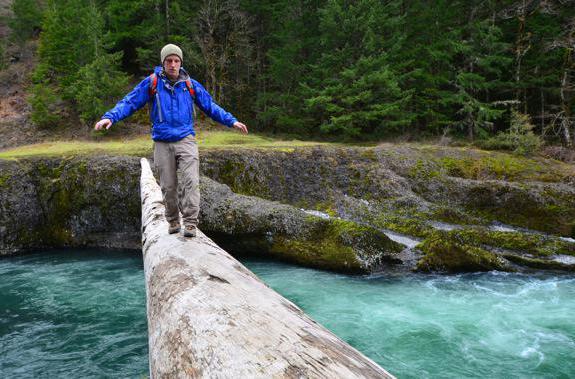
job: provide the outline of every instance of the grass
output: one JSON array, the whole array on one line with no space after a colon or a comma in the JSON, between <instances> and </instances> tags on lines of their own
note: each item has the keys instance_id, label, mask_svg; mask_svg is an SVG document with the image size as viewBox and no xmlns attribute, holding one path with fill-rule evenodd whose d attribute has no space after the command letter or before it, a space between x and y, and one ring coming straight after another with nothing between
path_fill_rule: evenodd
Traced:
<instances>
[{"instance_id":1,"label":"grass","mask_svg":"<svg viewBox=\"0 0 575 379\"><path fill-rule=\"evenodd\" d=\"M46 157L55 156L95 155L104 154L117 155L148 156L152 154L153 142L149 136L139 136L131 139L98 141L56 141L22 146L0 152L0 159L14 159L38 156ZM200 149L240 147L245 148L266 148L290 150L296 147L301 147L321 145L336 145L336 144L295 140L281 140L252 134L244 135L231 131L204 131L197 136Z\"/></svg>"}]
</instances>

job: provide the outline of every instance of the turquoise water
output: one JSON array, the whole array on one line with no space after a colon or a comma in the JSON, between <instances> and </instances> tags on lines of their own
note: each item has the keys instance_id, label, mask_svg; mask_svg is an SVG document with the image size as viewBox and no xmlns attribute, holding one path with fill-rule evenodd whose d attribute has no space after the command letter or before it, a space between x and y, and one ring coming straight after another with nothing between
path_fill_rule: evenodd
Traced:
<instances>
[{"instance_id":1,"label":"turquoise water","mask_svg":"<svg viewBox=\"0 0 575 379\"><path fill-rule=\"evenodd\" d=\"M542 276L496 273L449 276L412 275L401 277L351 277L264 261L251 260L244 263L270 286L294 302L313 318L400 378L575 378L575 277L546 275Z\"/></svg>"},{"instance_id":2,"label":"turquoise water","mask_svg":"<svg viewBox=\"0 0 575 379\"><path fill-rule=\"evenodd\" d=\"M495 273L452 276L351 277L277 263L250 259L244 263L273 288L297 304L313 317L399 378L460 378L464 377L513 378L575 378L575 276L505 274ZM68 250L0 259L0 378L48 377L52 378L95 377L140 378L148 374L144 279L140 254L130 253Z\"/></svg>"},{"instance_id":3,"label":"turquoise water","mask_svg":"<svg viewBox=\"0 0 575 379\"><path fill-rule=\"evenodd\" d=\"M133 253L67 250L0 259L0 378L92 378L96 377L139 378L148 374L147 326L145 304L145 287L141 254Z\"/></svg>"}]
</instances>

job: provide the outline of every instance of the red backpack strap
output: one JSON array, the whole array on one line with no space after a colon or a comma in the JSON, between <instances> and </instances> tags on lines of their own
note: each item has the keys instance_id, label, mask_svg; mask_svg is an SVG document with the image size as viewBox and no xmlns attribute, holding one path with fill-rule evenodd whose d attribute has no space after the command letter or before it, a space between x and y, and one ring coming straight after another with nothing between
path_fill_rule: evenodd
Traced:
<instances>
[{"instance_id":1,"label":"red backpack strap","mask_svg":"<svg viewBox=\"0 0 575 379\"><path fill-rule=\"evenodd\" d=\"M190 94L190 95L192 98L193 101L195 98L195 91L193 87L190 79L187 79L186 81L186 85Z\"/></svg>"},{"instance_id":2,"label":"red backpack strap","mask_svg":"<svg viewBox=\"0 0 575 379\"><path fill-rule=\"evenodd\" d=\"M156 93L158 77L157 76L154 72L150 76L150 80L149 93L150 97L153 97Z\"/></svg>"}]
</instances>

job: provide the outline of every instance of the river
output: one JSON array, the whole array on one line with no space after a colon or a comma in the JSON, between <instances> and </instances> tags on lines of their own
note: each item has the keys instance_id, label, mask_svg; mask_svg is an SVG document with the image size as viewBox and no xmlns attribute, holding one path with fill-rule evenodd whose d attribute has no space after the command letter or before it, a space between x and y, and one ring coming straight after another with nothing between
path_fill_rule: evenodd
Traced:
<instances>
[{"instance_id":1,"label":"river","mask_svg":"<svg viewBox=\"0 0 575 379\"><path fill-rule=\"evenodd\" d=\"M463 377L518 378L532 377L550 378L575 377L575 276L555 274L526 274L490 273L442 276L413 274L398 276L346 276L265 260L245 259L244 263L270 286L298 305L308 314L399 378L459 378ZM141 255L131 252L61 250L0 259L0 377L12 378L63 377L145 377L148 371L144 276Z\"/></svg>"}]
</instances>

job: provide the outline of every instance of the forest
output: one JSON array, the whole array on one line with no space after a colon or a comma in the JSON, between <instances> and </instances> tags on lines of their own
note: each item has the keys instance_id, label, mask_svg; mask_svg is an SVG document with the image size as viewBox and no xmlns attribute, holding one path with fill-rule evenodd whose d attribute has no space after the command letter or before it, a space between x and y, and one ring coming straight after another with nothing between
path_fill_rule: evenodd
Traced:
<instances>
[{"instance_id":1,"label":"forest","mask_svg":"<svg viewBox=\"0 0 575 379\"><path fill-rule=\"evenodd\" d=\"M37 63L31 76L30 99L33 121L41 128L55 128L65 117L90 125L160 62L159 51L165 43L175 43L184 50L184 68L210 91L216 101L248 123L253 131L324 139L375 140L390 138L448 137L469 140L482 146L528 152L547 142L573 148L575 141L575 2L571 0L448 0L133 0L14 0L9 24L13 35L0 46L4 52L9 44L24 46L29 40L37 40ZM3 66L8 58L3 53Z\"/></svg>"}]
</instances>

